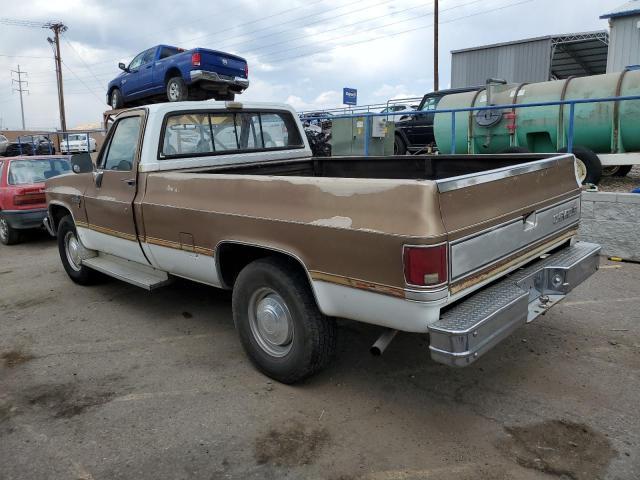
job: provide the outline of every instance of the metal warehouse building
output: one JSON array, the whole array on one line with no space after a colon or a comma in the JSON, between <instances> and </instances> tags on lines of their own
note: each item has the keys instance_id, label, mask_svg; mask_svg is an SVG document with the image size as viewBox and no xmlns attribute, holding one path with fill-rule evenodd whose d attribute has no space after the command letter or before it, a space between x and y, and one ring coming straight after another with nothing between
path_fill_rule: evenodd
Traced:
<instances>
[{"instance_id":1,"label":"metal warehouse building","mask_svg":"<svg viewBox=\"0 0 640 480\"><path fill-rule=\"evenodd\" d=\"M640 0L632 0L613 11L600 17L602 19L609 19L610 33L610 39L609 56L607 64L607 72L618 72L623 70L627 66L640 64Z\"/></svg>"},{"instance_id":2,"label":"metal warehouse building","mask_svg":"<svg viewBox=\"0 0 640 480\"><path fill-rule=\"evenodd\" d=\"M599 31L562 35L554 35L452 51L451 88L481 85L489 78L500 78L512 82L539 82L576 76L582 76L605 73L607 65L607 57L609 41L609 34L605 31Z\"/></svg>"}]
</instances>

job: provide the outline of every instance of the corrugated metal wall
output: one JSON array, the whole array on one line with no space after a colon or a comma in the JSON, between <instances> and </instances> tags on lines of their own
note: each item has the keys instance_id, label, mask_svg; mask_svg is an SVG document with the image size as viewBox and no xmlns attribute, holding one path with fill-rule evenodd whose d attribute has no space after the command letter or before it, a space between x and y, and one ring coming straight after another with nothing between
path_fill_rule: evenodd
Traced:
<instances>
[{"instance_id":1,"label":"corrugated metal wall","mask_svg":"<svg viewBox=\"0 0 640 480\"><path fill-rule=\"evenodd\" d=\"M607 68L607 72L610 73L622 71L627 66L640 64L640 15L611 19L611 28Z\"/></svg>"},{"instance_id":2,"label":"corrugated metal wall","mask_svg":"<svg viewBox=\"0 0 640 480\"><path fill-rule=\"evenodd\" d=\"M510 82L537 82L549 80L551 49L551 39L541 39L522 43L507 44L480 49L455 52L452 53L452 60L451 83L452 88L480 85L484 84L487 78L502 78Z\"/></svg>"}]
</instances>

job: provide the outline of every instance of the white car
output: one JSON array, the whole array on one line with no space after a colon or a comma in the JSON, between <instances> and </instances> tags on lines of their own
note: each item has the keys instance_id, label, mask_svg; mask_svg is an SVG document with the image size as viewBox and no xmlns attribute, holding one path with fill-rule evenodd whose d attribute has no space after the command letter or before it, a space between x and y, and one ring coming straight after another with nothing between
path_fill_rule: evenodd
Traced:
<instances>
[{"instance_id":1,"label":"white car","mask_svg":"<svg viewBox=\"0 0 640 480\"><path fill-rule=\"evenodd\" d=\"M9 146L9 142L8 140L5 136L0 134L0 155L4 155L6 151L8 144Z\"/></svg>"},{"instance_id":2,"label":"white car","mask_svg":"<svg viewBox=\"0 0 640 480\"><path fill-rule=\"evenodd\" d=\"M64 137L60 144L60 149L61 153L87 152L87 151L94 152L97 150L97 145L95 139L84 134L69 134ZM89 150L87 147L87 138L89 138Z\"/></svg>"}]
</instances>

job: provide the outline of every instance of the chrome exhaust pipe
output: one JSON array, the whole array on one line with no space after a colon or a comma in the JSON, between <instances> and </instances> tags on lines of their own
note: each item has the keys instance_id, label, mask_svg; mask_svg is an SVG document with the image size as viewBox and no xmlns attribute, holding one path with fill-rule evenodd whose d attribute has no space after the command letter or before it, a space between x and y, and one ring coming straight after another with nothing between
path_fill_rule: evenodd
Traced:
<instances>
[{"instance_id":1,"label":"chrome exhaust pipe","mask_svg":"<svg viewBox=\"0 0 640 480\"><path fill-rule=\"evenodd\" d=\"M395 337L398 331L394 329L386 329L371 347L370 349L370 353L375 356L379 356L382 355L388 346Z\"/></svg>"}]
</instances>

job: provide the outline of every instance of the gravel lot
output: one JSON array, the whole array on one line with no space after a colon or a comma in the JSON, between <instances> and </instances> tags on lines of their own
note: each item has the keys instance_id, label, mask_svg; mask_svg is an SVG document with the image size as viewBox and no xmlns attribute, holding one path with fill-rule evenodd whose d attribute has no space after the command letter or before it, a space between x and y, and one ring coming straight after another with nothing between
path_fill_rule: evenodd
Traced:
<instances>
[{"instance_id":1,"label":"gravel lot","mask_svg":"<svg viewBox=\"0 0 640 480\"><path fill-rule=\"evenodd\" d=\"M603 262L603 268L546 316L525 327L473 366L457 371L430 361L425 336L399 335L382 358L371 357L367 351L380 329L349 322L341 323L339 356L330 369L298 386L274 384L253 369L242 352L233 327L229 294L184 281L152 294L114 280L89 288L73 285L63 272L53 240L37 235L26 244L0 248L0 479L302 479L442 480L499 479L640 479L640 264Z\"/></svg>"},{"instance_id":2,"label":"gravel lot","mask_svg":"<svg viewBox=\"0 0 640 480\"><path fill-rule=\"evenodd\" d=\"M626 177L602 177L598 187L600 191L613 192L630 192L634 189L640 187L640 166L635 165Z\"/></svg>"}]
</instances>

